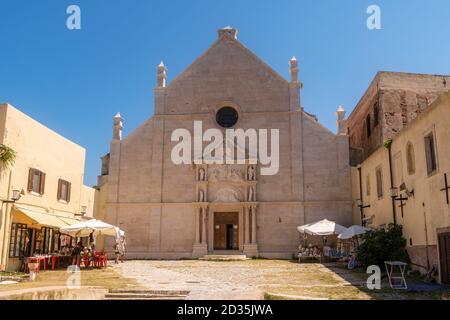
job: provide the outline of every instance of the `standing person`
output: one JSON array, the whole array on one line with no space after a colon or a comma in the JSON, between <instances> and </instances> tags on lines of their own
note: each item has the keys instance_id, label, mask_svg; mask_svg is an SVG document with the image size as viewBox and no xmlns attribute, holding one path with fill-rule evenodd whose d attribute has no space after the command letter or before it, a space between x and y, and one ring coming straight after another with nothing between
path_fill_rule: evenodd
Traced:
<instances>
[{"instance_id":1,"label":"standing person","mask_svg":"<svg viewBox=\"0 0 450 320\"><path fill-rule=\"evenodd\" d=\"M89 246L92 253L93 254L95 254L95 240L96 240L94 236L94 235L93 231L89 236Z\"/></svg>"},{"instance_id":2,"label":"standing person","mask_svg":"<svg viewBox=\"0 0 450 320\"><path fill-rule=\"evenodd\" d=\"M119 263L120 253L120 240L118 239L116 239L114 247L115 255L115 264L118 264Z\"/></svg>"},{"instance_id":3,"label":"standing person","mask_svg":"<svg viewBox=\"0 0 450 320\"><path fill-rule=\"evenodd\" d=\"M25 235L24 243L21 247L19 253L20 266L18 271L21 272L26 270L27 255L29 240L28 234Z\"/></svg>"},{"instance_id":4,"label":"standing person","mask_svg":"<svg viewBox=\"0 0 450 320\"><path fill-rule=\"evenodd\" d=\"M120 241L119 246L120 244L119 250L120 256L120 260L123 264L124 261L123 260L125 254L126 248L126 244L125 235L123 235L120 237Z\"/></svg>"},{"instance_id":5,"label":"standing person","mask_svg":"<svg viewBox=\"0 0 450 320\"><path fill-rule=\"evenodd\" d=\"M83 250L82 242L80 241L79 241L72 251L72 265L76 265L79 267L80 267L81 261L81 254Z\"/></svg>"},{"instance_id":6,"label":"standing person","mask_svg":"<svg viewBox=\"0 0 450 320\"><path fill-rule=\"evenodd\" d=\"M326 243L325 246L323 248L323 257L324 255L325 259L329 259L330 257L331 250L330 245L329 247Z\"/></svg>"}]
</instances>

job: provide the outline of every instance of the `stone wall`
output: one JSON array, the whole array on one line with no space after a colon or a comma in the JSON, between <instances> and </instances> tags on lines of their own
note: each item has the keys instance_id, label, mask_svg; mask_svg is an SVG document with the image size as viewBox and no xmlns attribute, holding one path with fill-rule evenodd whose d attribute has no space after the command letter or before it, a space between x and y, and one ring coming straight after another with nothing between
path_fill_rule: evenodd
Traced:
<instances>
[{"instance_id":1,"label":"stone wall","mask_svg":"<svg viewBox=\"0 0 450 320\"><path fill-rule=\"evenodd\" d=\"M364 159L370 155L387 140L392 138L420 114L441 94L450 90L450 77L448 76L402 73L392 72L379 72L347 120L347 129L350 139L350 147L356 149L362 149ZM370 116L370 137L368 134L368 116ZM376 107L378 107L378 114L376 114ZM352 160L357 160L355 156Z\"/></svg>"},{"instance_id":2,"label":"stone wall","mask_svg":"<svg viewBox=\"0 0 450 320\"><path fill-rule=\"evenodd\" d=\"M299 243L297 226L327 218L344 225L351 225L351 192L348 139L346 135L336 135L321 125L300 107L299 91L301 86L294 76L290 83L275 72L234 38L222 37L169 84L165 85L166 70L163 64L158 65L158 86L155 90L155 114L121 141L121 120L115 117L115 138L111 143L108 176L108 202L105 219L123 229L127 235L127 258L147 258L166 259L194 257L213 252L213 212L237 212L239 216L239 246L242 251L270 258L291 258ZM274 175L260 175L260 163L256 167L256 178L253 182L245 179L215 181L211 180L198 181L198 166L191 164L175 165L171 159L172 148L179 142L171 141L172 131L182 128L193 134L194 121L202 121L203 132L211 128L219 128L224 135L226 131L215 122L217 109L224 106L232 107L240 114L235 129L279 129L279 172ZM216 195L226 187L235 191L236 199L225 200ZM254 186L256 199L249 199L245 196L249 186ZM203 202L199 202L199 188L207 188ZM256 235L256 243L251 239L243 240L244 234ZM112 242L108 239L104 248L112 250ZM200 206L206 210L205 214L199 212ZM223 170L227 170L227 165L221 165ZM207 240L203 241L203 229ZM289 63L295 66L296 59ZM210 143L204 141L203 148ZM291 72L299 72L295 67Z\"/></svg>"},{"instance_id":3,"label":"stone wall","mask_svg":"<svg viewBox=\"0 0 450 320\"><path fill-rule=\"evenodd\" d=\"M412 246L407 248L408 253L410 258L413 263L412 268L422 273L426 273L429 264L430 267L434 266L438 267L438 253L436 245L431 245L429 246Z\"/></svg>"}]
</instances>

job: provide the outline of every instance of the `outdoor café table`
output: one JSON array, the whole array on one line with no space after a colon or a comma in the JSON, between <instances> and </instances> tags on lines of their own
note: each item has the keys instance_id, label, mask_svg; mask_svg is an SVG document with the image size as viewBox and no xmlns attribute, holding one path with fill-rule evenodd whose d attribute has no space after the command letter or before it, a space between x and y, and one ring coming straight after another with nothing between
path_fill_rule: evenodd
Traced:
<instances>
[{"instance_id":1,"label":"outdoor caf\u00e9 table","mask_svg":"<svg viewBox=\"0 0 450 320\"><path fill-rule=\"evenodd\" d=\"M34 257L37 259L37 260L39 264L40 267L40 263L43 262L44 270L44 271L47 270L47 266L51 258L51 256L49 255L38 255Z\"/></svg>"},{"instance_id":2,"label":"outdoor caf\u00e9 table","mask_svg":"<svg viewBox=\"0 0 450 320\"><path fill-rule=\"evenodd\" d=\"M47 255L41 255L39 256L27 257L26 260L26 269L29 262L30 263L36 263L38 264L37 271L38 273L40 270L41 261L42 262L44 262L43 266L44 268L44 270L46 270L48 262L48 259L51 257Z\"/></svg>"},{"instance_id":3,"label":"outdoor caf\u00e9 table","mask_svg":"<svg viewBox=\"0 0 450 320\"><path fill-rule=\"evenodd\" d=\"M403 262L397 261L385 261L385 265L389 281L389 283L392 289L407 289L407 286L404 274L407 264ZM394 270L395 272L395 267L398 267L400 272L401 276L393 276ZM400 284L394 284L392 280L400 280Z\"/></svg>"},{"instance_id":4,"label":"outdoor caf\u00e9 table","mask_svg":"<svg viewBox=\"0 0 450 320\"><path fill-rule=\"evenodd\" d=\"M40 260L39 262L38 258L34 257L26 257L25 270L25 272L28 272L28 264L31 263L37 263L37 267L36 272L39 272L40 266Z\"/></svg>"}]
</instances>

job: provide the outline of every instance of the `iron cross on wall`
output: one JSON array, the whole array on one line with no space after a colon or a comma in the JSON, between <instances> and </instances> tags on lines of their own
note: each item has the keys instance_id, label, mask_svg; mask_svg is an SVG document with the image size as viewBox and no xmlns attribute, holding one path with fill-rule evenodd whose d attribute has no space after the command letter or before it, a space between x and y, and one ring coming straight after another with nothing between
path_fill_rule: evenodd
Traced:
<instances>
[{"instance_id":1,"label":"iron cross on wall","mask_svg":"<svg viewBox=\"0 0 450 320\"><path fill-rule=\"evenodd\" d=\"M403 197L402 193L401 195L400 193L400 197L395 198L396 201L400 201L400 205L399 206L401 210L401 216L403 219L404 215L404 206L406 206L406 202L404 202L408 200L408 197Z\"/></svg>"},{"instance_id":2,"label":"iron cross on wall","mask_svg":"<svg viewBox=\"0 0 450 320\"><path fill-rule=\"evenodd\" d=\"M448 183L447 174L446 172L444 175L444 188L439 190L445 192L446 196L446 203L449 204L449 191L450 187Z\"/></svg>"}]
</instances>

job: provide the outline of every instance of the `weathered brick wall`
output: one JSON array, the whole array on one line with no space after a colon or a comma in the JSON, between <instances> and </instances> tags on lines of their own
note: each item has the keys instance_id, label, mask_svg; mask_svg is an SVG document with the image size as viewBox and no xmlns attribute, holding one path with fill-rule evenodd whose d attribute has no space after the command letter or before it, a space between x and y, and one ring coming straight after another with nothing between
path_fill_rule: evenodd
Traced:
<instances>
[{"instance_id":1,"label":"weathered brick wall","mask_svg":"<svg viewBox=\"0 0 450 320\"><path fill-rule=\"evenodd\" d=\"M347 120L347 129L349 136L351 148L362 150L362 160L369 156L387 140L392 138L421 113L441 94L450 90L450 76L385 72L380 72L376 76L367 90ZM368 115L370 115L370 136L368 133ZM378 114L376 111L376 105L378 108Z\"/></svg>"},{"instance_id":2,"label":"weathered brick wall","mask_svg":"<svg viewBox=\"0 0 450 320\"><path fill-rule=\"evenodd\" d=\"M443 91L437 91L417 92L409 90L391 90L389 89L380 91L380 102L382 110L382 133L383 141L393 138L405 126L414 119L428 107Z\"/></svg>"}]
</instances>

